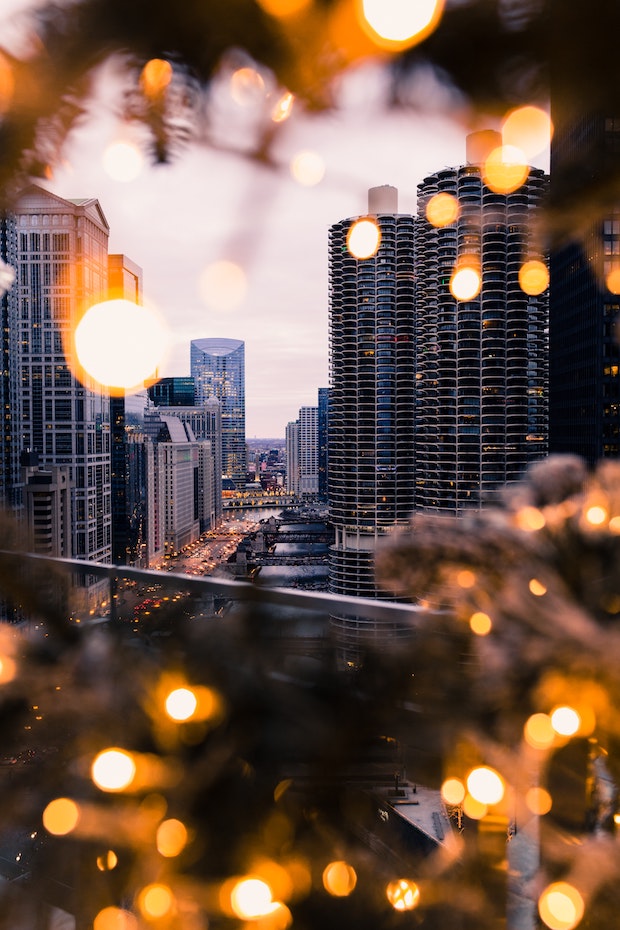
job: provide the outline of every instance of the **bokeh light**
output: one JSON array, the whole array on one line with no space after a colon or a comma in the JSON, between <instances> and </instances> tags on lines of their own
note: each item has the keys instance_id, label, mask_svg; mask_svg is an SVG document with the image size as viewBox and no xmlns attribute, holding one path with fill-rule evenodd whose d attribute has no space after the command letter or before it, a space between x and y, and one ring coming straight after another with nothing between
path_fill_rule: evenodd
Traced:
<instances>
[{"instance_id":1,"label":"bokeh light","mask_svg":"<svg viewBox=\"0 0 620 930\"><path fill-rule=\"evenodd\" d=\"M128 142L116 141L107 146L103 153L102 160L103 167L106 173L113 180L121 182L130 182L139 176L143 168L144 160L142 153L136 145Z\"/></svg>"},{"instance_id":2,"label":"bokeh light","mask_svg":"<svg viewBox=\"0 0 620 930\"><path fill-rule=\"evenodd\" d=\"M606 523L609 517L607 509L600 505L591 505L585 512L585 519L587 523L593 526L601 526Z\"/></svg>"},{"instance_id":3,"label":"bokeh light","mask_svg":"<svg viewBox=\"0 0 620 930\"><path fill-rule=\"evenodd\" d=\"M4 684L14 679L17 669L15 661L10 656L0 655L0 684Z\"/></svg>"},{"instance_id":4,"label":"bokeh light","mask_svg":"<svg viewBox=\"0 0 620 930\"><path fill-rule=\"evenodd\" d=\"M278 123L282 122L288 119L292 112L295 96L289 92L285 92L278 100L274 106L271 113L271 118L273 122Z\"/></svg>"},{"instance_id":5,"label":"bokeh light","mask_svg":"<svg viewBox=\"0 0 620 930\"><path fill-rule=\"evenodd\" d=\"M515 522L519 529L529 532L537 531L543 528L546 524L545 516L539 509L531 506L525 506L518 511L515 515Z\"/></svg>"},{"instance_id":6,"label":"bokeh light","mask_svg":"<svg viewBox=\"0 0 620 930\"><path fill-rule=\"evenodd\" d=\"M496 770L487 766L479 766L471 770L468 775L466 781L467 787L470 794L473 798L482 804L489 805L493 805L498 803L502 800L505 790L504 780Z\"/></svg>"},{"instance_id":7,"label":"bokeh light","mask_svg":"<svg viewBox=\"0 0 620 930\"><path fill-rule=\"evenodd\" d=\"M118 862L118 858L116 854L113 850L108 850L103 854L99 855L96 860L97 869L102 872L111 871L116 868Z\"/></svg>"},{"instance_id":8,"label":"bokeh light","mask_svg":"<svg viewBox=\"0 0 620 930\"><path fill-rule=\"evenodd\" d=\"M482 611L476 611L470 616L469 623L472 632L479 636L485 636L489 634L492 628L492 622L490 616L486 613Z\"/></svg>"},{"instance_id":9,"label":"bokeh light","mask_svg":"<svg viewBox=\"0 0 620 930\"><path fill-rule=\"evenodd\" d=\"M109 906L98 912L94 919L93 926L93 930L138 930L138 920L131 912L114 906Z\"/></svg>"},{"instance_id":10,"label":"bokeh light","mask_svg":"<svg viewBox=\"0 0 620 930\"><path fill-rule=\"evenodd\" d=\"M156 846L159 853L166 858L174 858L180 854L187 844L188 840L188 832L186 826L179 820L172 818L164 821L159 825L156 835Z\"/></svg>"},{"instance_id":11,"label":"bokeh light","mask_svg":"<svg viewBox=\"0 0 620 930\"><path fill-rule=\"evenodd\" d=\"M368 218L364 218L356 221L351 225L347 235L347 246L348 250L352 256L358 259L367 259L375 255L380 246L381 238L381 231L376 221Z\"/></svg>"},{"instance_id":12,"label":"bokeh light","mask_svg":"<svg viewBox=\"0 0 620 930\"><path fill-rule=\"evenodd\" d=\"M322 876L323 884L328 893L335 897L346 897L352 893L357 883L357 875L354 868L345 861L332 861L324 870Z\"/></svg>"},{"instance_id":13,"label":"bokeh light","mask_svg":"<svg viewBox=\"0 0 620 930\"><path fill-rule=\"evenodd\" d=\"M73 831L79 822L80 814L80 810L78 804L70 798L62 797L49 802L43 812L42 821L45 828L50 834L61 836L66 835Z\"/></svg>"},{"instance_id":14,"label":"bokeh light","mask_svg":"<svg viewBox=\"0 0 620 930\"><path fill-rule=\"evenodd\" d=\"M138 908L145 917L157 919L162 918L170 914L173 910L175 902L174 896L171 890L167 885L160 883L153 883L144 887L140 892L137 900Z\"/></svg>"},{"instance_id":15,"label":"bokeh light","mask_svg":"<svg viewBox=\"0 0 620 930\"><path fill-rule=\"evenodd\" d=\"M386 893L388 900L394 909L398 911L407 911L412 910L419 905L420 897L420 892L416 882L402 878L389 883L386 889Z\"/></svg>"},{"instance_id":16,"label":"bokeh light","mask_svg":"<svg viewBox=\"0 0 620 930\"><path fill-rule=\"evenodd\" d=\"M549 885L541 894L538 901L538 908L541 919L552 930L571 930L579 924L585 912L584 900L578 890L567 882L560 881Z\"/></svg>"},{"instance_id":17,"label":"bokeh light","mask_svg":"<svg viewBox=\"0 0 620 930\"><path fill-rule=\"evenodd\" d=\"M479 269L472 265L462 264L454 272L450 280L450 291L455 299L461 301L467 301L475 299L479 294L481 287L481 277Z\"/></svg>"},{"instance_id":18,"label":"bokeh light","mask_svg":"<svg viewBox=\"0 0 620 930\"><path fill-rule=\"evenodd\" d=\"M244 301L247 291L247 279L244 270L234 262L226 260L219 260L206 267L199 279L199 290L201 297L208 309L218 312L229 312L239 307Z\"/></svg>"},{"instance_id":19,"label":"bokeh light","mask_svg":"<svg viewBox=\"0 0 620 930\"><path fill-rule=\"evenodd\" d=\"M198 705L198 701L195 693L190 688L177 688L168 695L165 702L166 712L170 718L176 721L185 721L191 718L194 714Z\"/></svg>"},{"instance_id":20,"label":"bokeh light","mask_svg":"<svg viewBox=\"0 0 620 930\"><path fill-rule=\"evenodd\" d=\"M312 0L258 0L259 5L269 14L277 18L284 18L295 15L303 11L311 4Z\"/></svg>"},{"instance_id":21,"label":"bokeh light","mask_svg":"<svg viewBox=\"0 0 620 930\"><path fill-rule=\"evenodd\" d=\"M14 93L14 78L12 66L6 56L0 51L0 115L7 112L11 105Z\"/></svg>"},{"instance_id":22,"label":"bokeh light","mask_svg":"<svg viewBox=\"0 0 620 930\"><path fill-rule=\"evenodd\" d=\"M465 797L462 805L463 813L472 820L482 820L486 815L488 811L488 805L478 800L468 793Z\"/></svg>"},{"instance_id":23,"label":"bokeh light","mask_svg":"<svg viewBox=\"0 0 620 930\"><path fill-rule=\"evenodd\" d=\"M452 224L458 219L460 212L460 207L457 198L448 192L441 192L431 197L426 206L426 218L434 227L443 227Z\"/></svg>"},{"instance_id":24,"label":"bokeh light","mask_svg":"<svg viewBox=\"0 0 620 930\"><path fill-rule=\"evenodd\" d=\"M523 152L514 146L502 145L492 150L485 161L482 171L484 183L492 190L497 193L508 194L518 189L527 179L529 172L527 161Z\"/></svg>"},{"instance_id":25,"label":"bokeh light","mask_svg":"<svg viewBox=\"0 0 620 930\"><path fill-rule=\"evenodd\" d=\"M173 68L169 61L163 59L155 58L149 60L144 66L140 75L140 85L146 97L155 98L162 95L170 84L173 74Z\"/></svg>"},{"instance_id":26,"label":"bokeh light","mask_svg":"<svg viewBox=\"0 0 620 930\"><path fill-rule=\"evenodd\" d=\"M451 805L458 805L462 803L466 795L465 787L462 781L455 777L445 779L441 786L441 796L445 803Z\"/></svg>"},{"instance_id":27,"label":"bokeh light","mask_svg":"<svg viewBox=\"0 0 620 930\"><path fill-rule=\"evenodd\" d=\"M545 789L539 786L535 786L528 789L525 796L525 802L528 809L534 814L538 816L542 816L548 813L552 807L552 798L549 792Z\"/></svg>"},{"instance_id":28,"label":"bokeh light","mask_svg":"<svg viewBox=\"0 0 620 930\"><path fill-rule=\"evenodd\" d=\"M524 737L529 746L533 748L542 750L550 748L555 742L556 734L549 715L542 713L535 713L528 718L524 726Z\"/></svg>"},{"instance_id":29,"label":"bokeh light","mask_svg":"<svg viewBox=\"0 0 620 930\"><path fill-rule=\"evenodd\" d=\"M244 920L253 919L266 915L273 911L277 906L273 899L272 891L268 884L260 878L246 877L237 881L231 892L230 899L231 907L237 917Z\"/></svg>"},{"instance_id":30,"label":"bokeh light","mask_svg":"<svg viewBox=\"0 0 620 930\"><path fill-rule=\"evenodd\" d=\"M618 295L620 294L620 267L612 269L606 276L605 283L608 290L612 293Z\"/></svg>"},{"instance_id":31,"label":"bokeh light","mask_svg":"<svg viewBox=\"0 0 620 930\"><path fill-rule=\"evenodd\" d=\"M550 715L552 726L555 732L562 736L570 737L576 734L580 730L581 724L581 719L579 713L572 707L566 705L562 705L555 708Z\"/></svg>"},{"instance_id":32,"label":"bokeh light","mask_svg":"<svg viewBox=\"0 0 620 930\"><path fill-rule=\"evenodd\" d=\"M547 592L547 588L540 580L535 578L531 578L528 583L528 588L531 593L536 596L544 596Z\"/></svg>"},{"instance_id":33,"label":"bokeh light","mask_svg":"<svg viewBox=\"0 0 620 930\"><path fill-rule=\"evenodd\" d=\"M160 314L153 308L122 299L113 299L96 304L89 308L82 317L74 333L75 349L79 363L89 377L95 380L102 389L113 394L121 394L142 388L145 381L153 377L164 360L170 343L169 329Z\"/></svg>"},{"instance_id":34,"label":"bokeh light","mask_svg":"<svg viewBox=\"0 0 620 930\"><path fill-rule=\"evenodd\" d=\"M125 790L132 782L136 773L136 764L130 753L120 749L111 748L103 751L96 756L91 768L92 781L102 790L111 792Z\"/></svg>"},{"instance_id":35,"label":"bokeh light","mask_svg":"<svg viewBox=\"0 0 620 930\"><path fill-rule=\"evenodd\" d=\"M325 164L323 159L318 153L310 151L303 151L294 156L291 162L290 167L291 174L296 181L304 186L315 186L320 183L325 174Z\"/></svg>"},{"instance_id":36,"label":"bokeh light","mask_svg":"<svg viewBox=\"0 0 620 930\"><path fill-rule=\"evenodd\" d=\"M470 589L474 587L476 583L476 576L474 572L468 569L462 569L457 572L456 579L458 586L464 589Z\"/></svg>"},{"instance_id":37,"label":"bokeh light","mask_svg":"<svg viewBox=\"0 0 620 930\"><path fill-rule=\"evenodd\" d=\"M536 106L526 105L514 109L507 114L502 125L502 137L504 145L510 145L522 151L526 159L530 161L547 150L550 144L553 132L553 127L548 112Z\"/></svg>"},{"instance_id":38,"label":"bokeh light","mask_svg":"<svg viewBox=\"0 0 620 930\"><path fill-rule=\"evenodd\" d=\"M545 264L539 260L531 260L522 264L519 270L519 284L522 290L527 294L531 296L538 296L546 290L549 284L549 273Z\"/></svg>"},{"instance_id":39,"label":"bokeh light","mask_svg":"<svg viewBox=\"0 0 620 930\"><path fill-rule=\"evenodd\" d=\"M248 107L254 105L265 97L265 83L261 74L254 68L245 66L234 71L230 79L230 90L231 96L236 104L243 107Z\"/></svg>"},{"instance_id":40,"label":"bokeh light","mask_svg":"<svg viewBox=\"0 0 620 930\"><path fill-rule=\"evenodd\" d=\"M393 50L402 49L412 46L422 41L437 27L442 15L444 4L443 0L388 0L362 0L360 21L376 44L381 47Z\"/></svg>"}]
</instances>

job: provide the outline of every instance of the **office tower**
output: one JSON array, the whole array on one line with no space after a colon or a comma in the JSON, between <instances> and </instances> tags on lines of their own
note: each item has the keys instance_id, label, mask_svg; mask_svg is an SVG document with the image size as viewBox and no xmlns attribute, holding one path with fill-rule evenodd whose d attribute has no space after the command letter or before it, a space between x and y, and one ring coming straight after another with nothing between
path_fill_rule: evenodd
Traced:
<instances>
[{"instance_id":1,"label":"office tower","mask_svg":"<svg viewBox=\"0 0 620 930\"><path fill-rule=\"evenodd\" d=\"M15 278L17 266L17 230L14 215L0 216L0 318L1 331L0 354L0 506L14 511L19 508L20 458L19 430L21 399L17 377L17 368L15 364L19 343L18 308L18 294Z\"/></svg>"},{"instance_id":2,"label":"office tower","mask_svg":"<svg viewBox=\"0 0 620 930\"><path fill-rule=\"evenodd\" d=\"M547 454L547 353L548 291L529 297L519 285L519 271L527 260L543 260L536 220L538 209L546 192L547 180L541 169L530 169L527 181L512 193L494 193L482 181L480 161L487 149L502 142L499 134L484 132L468 136L466 166L443 169L425 178L418 186L418 213L416 224L415 362L416 366L415 479L415 508L458 514L469 508L482 506L492 492L521 478L528 465ZM474 298L458 300L451 294L450 281L453 270L463 262L481 271L481 289ZM460 205L456 221L437 228L425 216L430 199L440 193L452 195Z\"/></svg>"},{"instance_id":3,"label":"office tower","mask_svg":"<svg viewBox=\"0 0 620 930\"><path fill-rule=\"evenodd\" d=\"M71 488L69 478L69 468L65 466L41 466L36 463L36 457L30 457L30 461L23 466L22 479L25 519L27 524L31 529L33 550L40 554L55 557L71 557Z\"/></svg>"},{"instance_id":4,"label":"office tower","mask_svg":"<svg viewBox=\"0 0 620 930\"><path fill-rule=\"evenodd\" d=\"M299 420L288 422L286 429L285 438L286 448L286 491L295 495L299 495Z\"/></svg>"},{"instance_id":5,"label":"office tower","mask_svg":"<svg viewBox=\"0 0 620 930\"><path fill-rule=\"evenodd\" d=\"M318 465L319 460L318 449L318 407L302 406L299 411L299 493L301 497L314 498L318 493L319 478Z\"/></svg>"},{"instance_id":6,"label":"office tower","mask_svg":"<svg viewBox=\"0 0 620 930\"><path fill-rule=\"evenodd\" d=\"M328 474L330 518L335 530L335 542L330 551L330 590L335 593L373 597L390 596L376 587L374 576L374 551L379 538L396 524L408 521L414 506L414 216L398 213L397 190L387 186L369 191L368 211L375 219L382 235L377 253L366 259L355 258L347 247L347 234L357 218L344 219L329 228L329 304L331 381L329 399ZM386 634L383 625L360 618L333 617L332 625L344 657L354 654L364 636L379 638ZM391 626L390 631L395 636L407 631Z\"/></svg>"},{"instance_id":7,"label":"office tower","mask_svg":"<svg viewBox=\"0 0 620 930\"><path fill-rule=\"evenodd\" d=\"M111 511L109 398L79 381L73 372L74 360L73 333L81 312L90 305L107 297L108 271L108 225L97 199L66 200L35 186L29 186L19 197L14 210L18 235L18 277L19 349L17 355L17 378L21 388L20 443L23 451L37 453L43 466L67 466L72 490L72 556L107 563L111 558ZM97 585L93 583L90 593L96 595Z\"/></svg>"},{"instance_id":8,"label":"office tower","mask_svg":"<svg viewBox=\"0 0 620 930\"><path fill-rule=\"evenodd\" d=\"M126 430L126 398L124 392L110 397L112 540L112 560L118 564L134 564L145 550L146 539L142 538L147 522L146 505L147 497L145 484L140 490L140 480L146 477L145 463L140 460L144 457L134 436L131 451L128 447L128 438ZM125 299L137 304L142 304L142 269L123 254L109 254L108 259L108 295L110 299Z\"/></svg>"},{"instance_id":9,"label":"office tower","mask_svg":"<svg viewBox=\"0 0 620 930\"><path fill-rule=\"evenodd\" d=\"M148 387L148 397L157 406L166 406L170 407L177 406L194 406L195 398L194 381L193 377L180 377L176 376L162 378Z\"/></svg>"},{"instance_id":10,"label":"office tower","mask_svg":"<svg viewBox=\"0 0 620 930\"><path fill-rule=\"evenodd\" d=\"M318 495L320 500L325 501L328 499L327 479L328 467L328 423L329 401L329 388L318 388Z\"/></svg>"},{"instance_id":11,"label":"office tower","mask_svg":"<svg viewBox=\"0 0 620 930\"><path fill-rule=\"evenodd\" d=\"M243 341L224 338L205 338L191 341L191 374L194 379L196 405L200 405L213 396L220 402L222 423L222 458L223 476L232 481L237 490L243 490L246 480L245 407L245 346Z\"/></svg>"}]
</instances>

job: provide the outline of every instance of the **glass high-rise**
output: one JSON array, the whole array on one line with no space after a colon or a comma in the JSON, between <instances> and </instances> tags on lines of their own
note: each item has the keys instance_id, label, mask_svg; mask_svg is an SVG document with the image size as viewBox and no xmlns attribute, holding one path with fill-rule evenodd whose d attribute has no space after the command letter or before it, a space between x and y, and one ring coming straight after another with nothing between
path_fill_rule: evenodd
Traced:
<instances>
[{"instance_id":1,"label":"glass high-rise","mask_svg":"<svg viewBox=\"0 0 620 930\"><path fill-rule=\"evenodd\" d=\"M232 479L237 490L243 490L246 480L245 403L245 345L242 340L214 337L191 341L191 375L194 380L196 405L200 405L214 396L221 404L222 438L222 462L223 476Z\"/></svg>"}]
</instances>

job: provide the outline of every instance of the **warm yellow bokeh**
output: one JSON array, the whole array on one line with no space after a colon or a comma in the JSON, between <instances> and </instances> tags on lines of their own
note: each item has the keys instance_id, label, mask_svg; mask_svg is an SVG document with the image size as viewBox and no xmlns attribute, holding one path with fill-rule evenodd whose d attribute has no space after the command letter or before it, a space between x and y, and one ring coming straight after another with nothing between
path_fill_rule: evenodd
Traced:
<instances>
[{"instance_id":1,"label":"warm yellow bokeh","mask_svg":"<svg viewBox=\"0 0 620 930\"><path fill-rule=\"evenodd\" d=\"M137 304L124 298L99 302L86 310L75 330L74 341L77 359L82 370L75 373L83 381L83 373L97 384L102 391L120 395L142 389L145 381L152 379L165 360L171 341L169 329L164 319L154 308Z\"/></svg>"},{"instance_id":2,"label":"warm yellow bokeh","mask_svg":"<svg viewBox=\"0 0 620 930\"><path fill-rule=\"evenodd\" d=\"M325 175L325 164L323 159L318 153L310 151L303 151L294 156L290 164L290 169L292 177L301 185L310 187L319 184Z\"/></svg>"},{"instance_id":3,"label":"warm yellow bokeh","mask_svg":"<svg viewBox=\"0 0 620 930\"><path fill-rule=\"evenodd\" d=\"M271 116L272 121L276 123L282 122L288 119L291 115L295 98L293 94L289 92L285 92L278 100L272 109Z\"/></svg>"},{"instance_id":4,"label":"warm yellow bokeh","mask_svg":"<svg viewBox=\"0 0 620 930\"><path fill-rule=\"evenodd\" d=\"M608 510L600 505L592 505L586 510L584 515L587 523L593 526L601 526L605 524L609 518Z\"/></svg>"},{"instance_id":5,"label":"warm yellow bokeh","mask_svg":"<svg viewBox=\"0 0 620 930\"><path fill-rule=\"evenodd\" d=\"M394 51L405 49L421 42L437 27L443 12L444 0L388 0L358 0L358 15L360 23L372 39L379 47Z\"/></svg>"},{"instance_id":6,"label":"warm yellow bokeh","mask_svg":"<svg viewBox=\"0 0 620 930\"><path fill-rule=\"evenodd\" d=\"M538 816L542 816L546 814L551 810L552 804L552 799L550 793L545 789L541 787L532 787L526 792L525 801L527 808L534 814Z\"/></svg>"},{"instance_id":7,"label":"warm yellow bokeh","mask_svg":"<svg viewBox=\"0 0 620 930\"><path fill-rule=\"evenodd\" d=\"M258 0L259 5L269 14L277 18L286 18L297 14L303 11L311 5L312 0Z\"/></svg>"},{"instance_id":8,"label":"warm yellow bokeh","mask_svg":"<svg viewBox=\"0 0 620 930\"><path fill-rule=\"evenodd\" d=\"M162 822L157 829L156 838L156 846L159 853L166 858L173 858L179 855L188 843L188 832L186 826L179 820L172 818Z\"/></svg>"},{"instance_id":9,"label":"warm yellow bokeh","mask_svg":"<svg viewBox=\"0 0 620 930\"><path fill-rule=\"evenodd\" d=\"M464 783L458 778L454 777L450 777L443 782L441 786L441 796L445 803L451 805L458 805L463 802L466 793Z\"/></svg>"},{"instance_id":10,"label":"warm yellow bokeh","mask_svg":"<svg viewBox=\"0 0 620 930\"><path fill-rule=\"evenodd\" d=\"M104 170L111 179L120 182L129 182L138 177L142 170L144 163L144 158L139 148L131 143L117 140L106 147L102 156L102 162Z\"/></svg>"},{"instance_id":11,"label":"warm yellow bokeh","mask_svg":"<svg viewBox=\"0 0 620 930\"><path fill-rule=\"evenodd\" d=\"M447 192L441 192L431 197L426 206L425 214L427 219L434 227L443 227L452 224L458 219L460 212L459 202L455 196Z\"/></svg>"},{"instance_id":12,"label":"warm yellow bokeh","mask_svg":"<svg viewBox=\"0 0 620 930\"><path fill-rule=\"evenodd\" d=\"M525 156L518 148L508 145L502 145L492 150L485 161L482 170L483 179L488 188L497 193L506 194L513 192L523 185L528 178L529 170Z\"/></svg>"},{"instance_id":13,"label":"warm yellow bokeh","mask_svg":"<svg viewBox=\"0 0 620 930\"><path fill-rule=\"evenodd\" d=\"M78 804L71 799L65 797L55 799L48 804L43 812L42 821L45 828L50 834L61 836L66 835L73 831L79 822L80 814L80 810Z\"/></svg>"},{"instance_id":14,"label":"warm yellow bokeh","mask_svg":"<svg viewBox=\"0 0 620 930\"><path fill-rule=\"evenodd\" d=\"M0 658L0 684L4 684L12 680L15 676L17 669L15 661L10 656L2 655Z\"/></svg>"},{"instance_id":15,"label":"warm yellow bokeh","mask_svg":"<svg viewBox=\"0 0 620 930\"><path fill-rule=\"evenodd\" d=\"M503 779L495 769L487 766L478 766L471 770L468 775L466 780L467 788L471 796L481 804L492 805L499 803L503 798L505 790L505 784Z\"/></svg>"},{"instance_id":16,"label":"warm yellow bokeh","mask_svg":"<svg viewBox=\"0 0 620 930\"><path fill-rule=\"evenodd\" d=\"M188 688L177 688L168 694L165 703L166 712L170 718L176 721L184 721L188 720L194 715L198 705L198 700L194 691Z\"/></svg>"},{"instance_id":17,"label":"warm yellow bokeh","mask_svg":"<svg viewBox=\"0 0 620 930\"><path fill-rule=\"evenodd\" d=\"M252 106L265 97L265 83L261 74L254 68L245 66L234 71L230 79L230 93L235 103L240 106L245 107Z\"/></svg>"},{"instance_id":18,"label":"warm yellow bokeh","mask_svg":"<svg viewBox=\"0 0 620 930\"><path fill-rule=\"evenodd\" d=\"M155 58L149 60L144 66L140 75L140 84L144 94L150 98L155 98L162 95L170 84L173 74L173 68L169 61L163 59Z\"/></svg>"},{"instance_id":19,"label":"warm yellow bokeh","mask_svg":"<svg viewBox=\"0 0 620 930\"><path fill-rule=\"evenodd\" d=\"M468 569L462 569L457 572L456 579L458 586L464 589L471 589L476 583L476 576L474 572Z\"/></svg>"},{"instance_id":20,"label":"warm yellow bokeh","mask_svg":"<svg viewBox=\"0 0 620 930\"><path fill-rule=\"evenodd\" d=\"M247 293L247 280L245 272L237 263L226 260L219 260L207 266L200 276L198 284L200 294L207 308L213 311L226 313L236 309L243 303Z\"/></svg>"},{"instance_id":21,"label":"warm yellow bokeh","mask_svg":"<svg viewBox=\"0 0 620 930\"><path fill-rule=\"evenodd\" d=\"M466 794L462 805L463 813L472 820L482 820L486 815L488 811L488 805L476 799L470 794Z\"/></svg>"},{"instance_id":22,"label":"warm yellow bokeh","mask_svg":"<svg viewBox=\"0 0 620 930\"><path fill-rule=\"evenodd\" d=\"M519 284L522 290L527 294L531 296L538 296L546 290L549 284L549 273L545 264L539 260L531 260L522 264L519 270Z\"/></svg>"},{"instance_id":23,"label":"warm yellow bokeh","mask_svg":"<svg viewBox=\"0 0 620 930\"><path fill-rule=\"evenodd\" d=\"M572 707L565 705L554 708L551 713L550 717L553 728L558 735L569 737L578 733L581 726L581 718L577 710Z\"/></svg>"},{"instance_id":24,"label":"warm yellow bokeh","mask_svg":"<svg viewBox=\"0 0 620 930\"><path fill-rule=\"evenodd\" d=\"M476 611L471 616L468 622L473 633L479 636L485 636L489 634L492 628L492 622L490 616L486 613L482 611Z\"/></svg>"},{"instance_id":25,"label":"warm yellow bokeh","mask_svg":"<svg viewBox=\"0 0 620 930\"><path fill-rule=\"evenodd\" d=\"M248 876L237 881L230 894L230 904L235 915L241 919L246 920L254 919L271 913L278 905L273 899L272 891L268 883L258 877Z\"/></svg>"},{"instance_id":26,"label":"warm yellow bokeh","mask_svg":"<svg viewBox=\"0 0 620 930\"><path fill-rule=\"evenodd\" d=\"M322 876L323 884L328 893L335 897L346 897L352 893L357 883L357 875L354 868L345 861L333 861L324 870Z\"/></svg>"},{"instance_id":27,"label":"warm yellow bokeh","mask_svg":"<svg viewBox=\"0 0 620 930\"><path fill-rule=\"evenodd\" d=\"M538 906L540 917L550 930L571 930L578 925L584 915L585 907L583 898L575 887L566 882L557 882L548 886L539 897Z\"/></svg>"},{"instance_id":28,"label":"warm yellow bokeh","mask_svg":"<svg viewBox=\"0 0 620 930\"><path fill-rule=\"evenodd\" d=\"M8 111L11 105L13 98L15 85L12 66L6 56L0 52L0 115Z\"/></svg>"},{"instance_id":29,"label":"warm yellow bokeh","mask_svg":"<svg viewBox=\"0 0 620 930\"><path fill-rule=\"evenodd\" d=\"M381 232L379 226L373 219L367 218L363 218L354 222L349 229L347 236L347 246L348 250L352 256L358 259L368 259L375 255L379 248L381 240Z\"/></svg>"},{"instance_id":30,"label":"warm yellow bokeh","mask_svg":"<svg viewBox=\"0 0 620 930\"><path fill-rule=\"evenodd\" d=\"M615 295L620 295L620 267L611 270L606 276L605 283L608 290Z\"/></svg>"},{"instance_id":31,"label":"warm yellow bokeh","mask_svg":"<svg viewBox=\"0 0 620 930\"><path fill-rule=\"evenodd\" d=\"M416 883L408 879L399 879L389 883L386 889L386 893L388 900L394 909L398 911L408 911L413 909L418 906L420 899L420 891Z\"/></svg>"},{"instance_id":32,"label":"warm yellow bokeh","mask_svg":"<svg viewBox=\"0 0 620 930\"><path fill-rule=\"evenodd\" d=\"M554 744L556 737L556 732L553 727L551 719L548 714L540 713L535 713L528 718L524 726L523 732L525 740L532 748L544 750L549 748Z\"/></svg>"},{"instance_id":33,"label":"warm yellow bokeh","mask_svg":"<svg viewBox=\"0 0 620 930\"><path fill-rule=\"evenodd\" d=\"M502 126L502 135L503 143L517 148L523 152L525 157L530 161L547 150L550 144L553 132L553 126L548 113L539 107L528 105L513 109L505 117Z\"/></svg>"},{"instance_id":34,"label":"warm yellow bokeh","mask_svg":"<svg viewBox=\"0 0 620 930\"><path fill-rule=\"evenodd\" d=\"M480 292L482 283L480 271L477 264L458 263L459 265L454 271L450 280L450 291L455 299L461 301L467 301L475 299Z\"/></svg>"},{"instance_id":35,"label":"warm yellow bokeh","mask_svg":"<svg viewBox=\"0 0 620 930\"><path fill-rule=\"evenodd\" d=\"M529 590L533 595L538 596L542 596L547 593L547 589L545 585L539 580L535 578L531 578L528 583Z\"/></svg>"},{"instance_id":36,"label":"warm yellow bokeh","mask_svg":"<svg viewBox=\"0 0 620 930\"><path fill-rule=\"evenodd\" d=\"M92 764L91 775L93 782L102 790L111 792L124 790L131 785L136 773L136 764L131 754L122 749L110 748L98 754Z\"/></svg>"},{"instance_id":37,"label":"warm yellow bokeh","mask_svg":"<svg viewBox=\"0 0 620 930\"><path fill-rule=\"evenodd\" d=\"M171 890L167 885L159 883L154 883L144 887L140 892L137 899L138 908L145 917L157 919L162 918L168 915L173 911L175 903L174 895Z\"/></svg>"},{"instance_id":38,"label":"warm yellow bokeh","mask_svg":"<svg viewBox=\"0 0 620 930\"><path fill-rule=\"evenodd\" d=\"M118 858L116 854L113 850L108 850L107 852L97 857L96 864L99 871L104 872L113 870L118 865Z\"/></svg>"},{"instance_id":39,"label":"warm yellow bokeh","mask_svg":"<svg viewBox=\"0 0 620 930\"><path fill-rule=\"evenodd\" d=\"M94 920L93 925L93 930L138 930L138 920L131 912L114 906L110 906L99 911Z\"/></svg>"}]
</instances>

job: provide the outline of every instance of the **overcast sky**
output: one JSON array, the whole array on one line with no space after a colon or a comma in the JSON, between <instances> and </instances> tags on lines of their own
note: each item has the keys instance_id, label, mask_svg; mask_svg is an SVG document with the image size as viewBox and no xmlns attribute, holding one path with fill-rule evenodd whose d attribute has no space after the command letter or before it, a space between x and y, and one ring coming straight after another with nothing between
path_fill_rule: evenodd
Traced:
<instances>
[{"instance_id":1,"label":"overcast sky","mask_svg":"<svg viewBox=\"0 0 620 930\"><path fill-rule=\"evenodd\" d=\"M125 253L143 269L144 296L161 310L174 332L174 344L161 374L189 375L190 339L219 336L245 340L246 365L246 425L248 437L284 437L286 423L297 418L300 405L316 405L318 388L328 385L327 239L329 226L342 218L366 213L368 188L389 183L399 189L399 212L415 212L417 184L430 172L465 161L465 129L440 117L386 109L384 78L376 65L354 76L343 85L338 111L311 117L293 109L291 118L279 126L273 150L278 169L264 167L241 155L196 144L180 153L172 164L155 166L146 159L141 172L131 181L115 181L107 174L101 157L109 143L121 139L141 144L144 138L118 118L106 89L113 77L104 74L98 98L92 104L90 116L70 140L65 153L65 163L46 186L61 197L97 197L110 226L109 251ZM206 267L224 258L241 264L247 277L247 291L240 305L228 310L206 305L199 283ZM311 149L325 161L325 176L317 186L305 187L293 179L288 166L295 154ZM251 118L246 109L224 101L222 112L238 122Z\"/></svg>"}]
</instances>

